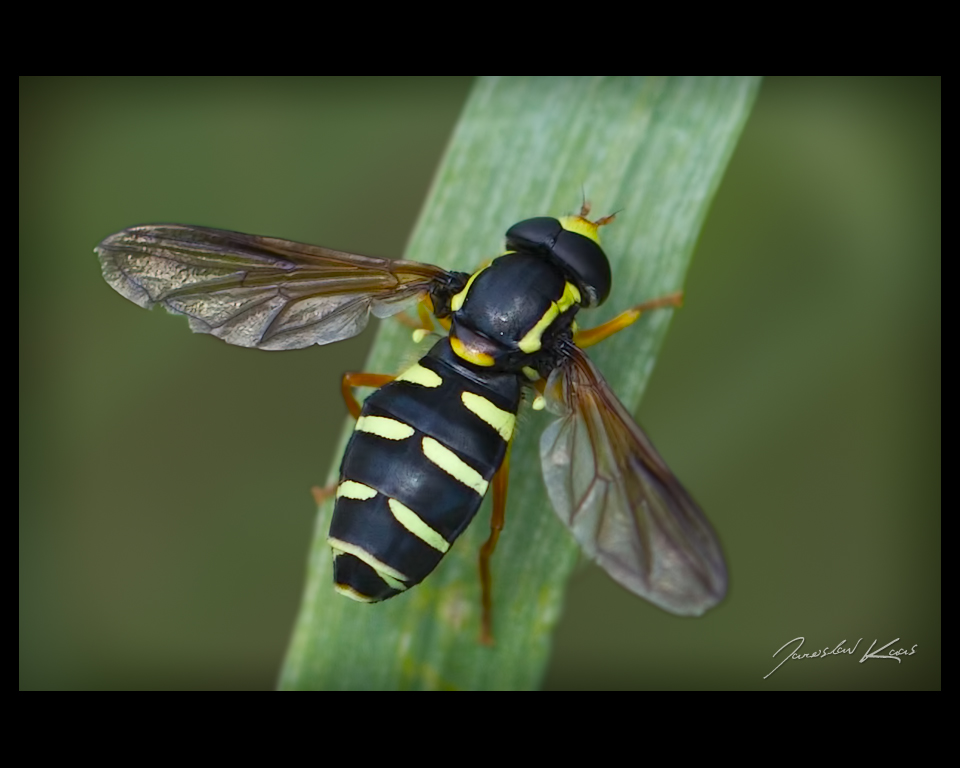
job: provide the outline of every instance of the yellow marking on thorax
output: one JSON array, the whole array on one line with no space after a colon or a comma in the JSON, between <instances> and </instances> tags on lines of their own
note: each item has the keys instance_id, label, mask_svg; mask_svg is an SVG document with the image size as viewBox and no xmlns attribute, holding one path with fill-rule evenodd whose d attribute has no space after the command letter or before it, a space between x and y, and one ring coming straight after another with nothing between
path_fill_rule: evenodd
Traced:
<instances>
[{"instance_id":1,"label":"yellow marking on thorax","mask_svg":"<svg viewBox=\"0 0 960 768\"><path fill-rule=\"evenodd\" d=\"M391 586L398 589L406 589L407 585L401 582L410 581L408 577L375 557L359 546L333 537L328 537L327 542L335 554L340 553L350 554L368 565L380 575Z\"/></svg>"},{"instance_id":2,"label":"yellow marking on thorax","mask_svg":"<svg viewBox=\"0 0 960 768\"><path fill-rule=\"evenodd\" d=\"M551 302L545 313L529 332L528 331L518 343L519 349L528 354L538 351L542 345L542 335L547 328L552 324L559 314L559 310L556 302Z\"/></svg>"},{"instance_id":3,"label":"yellow marking on thorax","mask_svg":"<svg viewBox=\"0 0 960 768\"><path fill-rule=\"evenodd\" d=\"M462 290L451 298L451 311L456 312L460 310L475 279L488 265L485 265L472 274Z\"/></svg>"},{"instance_id":4,"label":"yellow marking on thorax","mask_svg":"<svg viewBox=\"0 0 960 768\"><path fill-rule=\"evenodd\" d=\"M402 440L411 437L415 432L414 428L407 424L393 419L379 416L367 415L359 418L355 427L355 431L370 433L391 440Z\"/></svg>"},{"instance_id":5,"label":"yellow marking on thorax","mask_svg":"<svg viewBox=\"0 0 960 768\"><path fill-rule=\"evenodd\" d=\"M450 547L450 543L444 539L442 535L431 527L416 513L395 499L391 498L388 501L388 506L395 519L408 531L426 544L442 553L446 553Z\"/></svg>"},{"instance_id":6,"label":"yellow marking on thorax","mask_svg":"<svg viewBox=\"0 0 960 768\"><path fill-rule=\"evenodd\" d=\"M509 442L512 436L516 421L516 416L508 411L501 409L489 400L477 394L465 391L461 394L461 399L465 407L497 431L505 442Z\"/></svg>"},{"instance_id":7,"label":"yellow marking on thorax","mask_svg":"<svg viewBox=\"0 0 960 768\"><path fill-rule=\"evenodd\" d=\"M558 307L561 313L569 309L572 305L581 303L581 295L579 289L572 283L566 282L563 294L558 302Z\"/></svg>"},{"instance_id":8,"label":"yellow marking on thorax","mask_svg":"<svg viewBox=\"0 0 960 768\"><path fill-rule=\"evenodd\" d=\"M351 480L344 480L339 486L336 493L336 498L344 497L349 499L360 500L367 500L375 497L378 492L373 488L364 484Z\"/></svg>"},{"instance_id":9,"label":"yellow marking on thorax","mask_svg":"<svg viewBox=\"0 0 960 768\"><path fill-rule=\"evenodd\" d=\"M522 371L529 381L536 381L540 379L539 373L533 368L528 366L522 367Z\"/></svg>"},{"instance_id":10,"label":"yellow marking on thorax","mask_svg":"<svg viewBox=\"0 0 960 768\"><path fill-rule=\"evenodd\" d=\"M452 351L460 358L475 365L485 367L492 367L495 363L494 357L484 352L466 346L460 339L455 336L450 336L450 343Z\"/></svg>"},{"instance_id":11,"label":"yellow marking on thorax","mask_svg":"<svg viewBox=\"0 0 960 768\"><path fill-rule=\"evenodd\" d=\"M485 493L489 484L477 471L466 463L450 450L432 438L424 437L422 441L423 453L428 460L466 486L472 489L482 497Z\"/></svg>"},{"instance_id":12,"label":"yellow marking on thorax","mask_svg":"<svg viewBox=\"0 0 960 768\"><path fill-rule=\"evenodd\" d=\"M434 371L424 367L417 363L406 370L397 377L395 381L404 381L430 388L435 388L441 386L442 382L442 378Z\"/></svg>"},{"instance_id":13,"label":"yellow marking on thorax","mask_svg":"<svg viewBox=\"0 0 960 768\"><path fill-rule=\"evenodd\" d=\"M580 303L581 298L579 290L571 282L566 282L563 293L557 302L551 302L544 314L540 319L524 336L518 343L519 349L525 353L530 354L541 349L543 333L547 330L557 317L568 309L574 304Z\"/></svg>"}]
</instances>

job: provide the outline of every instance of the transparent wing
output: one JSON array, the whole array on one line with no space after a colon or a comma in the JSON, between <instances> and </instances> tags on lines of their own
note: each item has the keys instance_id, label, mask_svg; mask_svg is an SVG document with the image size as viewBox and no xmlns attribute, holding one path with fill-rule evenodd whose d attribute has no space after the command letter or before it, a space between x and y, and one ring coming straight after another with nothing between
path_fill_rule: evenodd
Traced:
<instances>
[{"instance_id":1,"label":"transparent wing","mask_svg":"<svg viewBox=\"0 0 960 768\"><path fill-rule=\"evenodd\" d=\"M568 360L549 377L546 393L549 409L562 417L548 427L541 439L541 459L545 481L553 506L585 552L623 586L667 611L680 615L700 615L722 599L726 590L726 568L717 537L696 503L684 489L593 364L580 349L571 344Z\"/></svg>"},{"instance_id":2,"label":"transparent wing","mask_svg":"<svg viewBox=\"0 0 960 768\"><path fill-rule=\"evenodd\" d=\"M107 238L96 247L105 280L122 295L146 309L160 303L172 313L187 315L192 331L212 334L234 345L271 350L291 349L337 341L355 335L364 328L371 313L380 318L399 312L411 301L455 280L455 275L432 265L367 257L291 241L194 226L170 224L131 227Z\"/></svg>"}]
</instances>

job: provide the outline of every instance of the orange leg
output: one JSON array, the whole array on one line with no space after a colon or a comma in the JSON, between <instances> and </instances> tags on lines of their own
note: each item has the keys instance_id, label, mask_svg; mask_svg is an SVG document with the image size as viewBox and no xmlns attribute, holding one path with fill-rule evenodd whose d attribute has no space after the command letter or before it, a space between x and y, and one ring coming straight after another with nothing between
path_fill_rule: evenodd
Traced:
<instances>
[{"instance_id":1,"label":"orange leg","mask_svg":"<svg viewBox=\"0 0 960 768\"><path fill-rule=\"evenodd\" d=\"M354 396L352 391L353 387L372 387L377 388L395 379L395 375L365 373L361 372L348 372L343 375L341 385L341 392L350 415L355 419L359 418L361 411L361 405ZM317 505L321 504L336 493L337 483L322 487L313 485L311 492Z\"/></svg>"},{"instance_id":2,"label":"orange leg","mask_svg":"<svg viewBox=\"0 0 960 768\"><path fill-rule=\"evenodd\" d=\"M418 343L426 336L431 333L436 333L438 324L445 331L449 331L450 325L450 318L436 318L433 314L433 306L430 297L426 295L417 305L417 319L412 318L405 313L395 315L396 319L414 330L414 341Z\"/></svg>"},{"instance_id":3,"label":"orange leg","mask_svg":"<svg viewBox=\"0 0 960 768\"><path fill-rule=\"evenodd\" d=\"M681 291L647 301L626 310L605 323L595 328L577 331L574 335L574 343L581 348L589 347L609 337L632 324L645 312L652 309L663 307L682 307L683 292Z\"/></svg>"},{"instance_id":4,"label":"orange leg","mask_svg":"<svg viewBox=\"0 0 960 768\"><path fill-rule=\"evenodd\" d=\"M406 312L401 312L401 313L394 315L393 318L410 328L414 330L421 330L422 326L422 322L409 316Z\"/></svg>"},{"instance_id":5,"label":"orange leg","mask_svg":"<svg viewBox=\"0 0 960 768\"><path fill-rule=\"evenodd\" d=\"M433 315L433 306L431 301L428 297L418 304L418 315L420 322L420 327L414 331L413 337L415 342L418 343L429 334L438 333L437 325L445 332L449 332L451 322L449 317L439 318Z\"/></svg>"},{"instance_id":6,"label":"orange leg","mask_svg":"<svg viewBox=\"0 0 960 768\"><path fill-rule=\"evenodd\" d=\"M493 477L493 507L490 526L491 530L490 536L481 548L479 558L479 564L482 592L482 620L480 642L486 645L493 645L492 622L492 583L490 569L490 559L494 552L504 524L509 474L510 443L502 464Z\"/></svg>"},{"instance_id":7,"label":"orange leg","mask_svg":"<svg viewBox=\"0 0 960 768\"><path fill-rule=\"evenodd\" d=\"M378 388L394 380L397 376L386 374L376 374L361 372L348 372L343 375L341 385L341 392L350 415L355 419L359 418L361 411L361 405L354 396L352 389L356 387L369 387Z\"/></svg>"},{"instance_id":8,"label":"orange leg","mask_svg":"<svg viewBox=\"0 0 960 768\"><path fill-rule=\"evenodd\" d=\"M336 489L338 484L335 481L334 483L323 487L315 485L311 487L311 491L315 504L319 506L335 495Z\"/></svg>"},{"instance_id":9,"label":"orange leg","mask_svg":"<svg viewBox=\"0 0 960 768\"><path fill-rule=\"evenodd\" d=\"M435 328L432 313L432 302L428 298L418 303L417 308L418 315L420 322L420 328L428 332L432 332Z\"/></svg>"}]
</instances>

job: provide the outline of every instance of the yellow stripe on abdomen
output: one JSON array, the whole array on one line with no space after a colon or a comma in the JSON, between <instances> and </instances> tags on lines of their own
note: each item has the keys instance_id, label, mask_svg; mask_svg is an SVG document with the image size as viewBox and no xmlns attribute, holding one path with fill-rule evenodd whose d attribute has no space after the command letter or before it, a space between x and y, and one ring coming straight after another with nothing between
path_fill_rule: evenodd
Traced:
<instances>
[{"instance_id":1,"label":"yellow stripe on abdomen","mask_svg":"<svg viewBox=\"0 0 960 768\"><path fill-rule=\"evenodd\" d=\"M354 430L373 434L391 440L402 440L411 437L415 432L414 428L409 425L394 419L378 416L368 415L359 417Z\"/></svg>"},{"instance_id":2,"label":"yellow stripe on abdomen","mask_svg":"<svg viewBox=\"0 0 960 768\"><path fill-rule=\"evenodd\" d=\"M422 366L419 363L412 366L398 376L395 381L404 381L430 388L435 388L441 386L442 382L440 375L433 371Z\"/></svg>"},{"instance_id":3,"label":"yellow stripe on abdomen","mask_svg":"<svg viewBox=\"0 0 960 768\"><path fill-rule=\"evenodd\" d=\"M481 496L485 494L488 484L480 473L461 459L457 455L437 441L429 437L424 437L422 441L422 449L426 458L441 469L464 485L472 489Z\"/></svg>"},{"instance_id":4,"label":"yellow stripe on abdomen","mask_svg":"<svg viewBox=\"0 0 960 768\"><path fill-rule=\"evenodd\" d=\"M387 583L392 587L399 590L407 590L409 578L397 570L376 558L357 544L354 544L328 536L327 542L333 551L335 557L340 553L350 554L370 566Z\"/></svg>"},{"instance_id":5,"label":"yellow stripe on abdomen","mask_svg":"<svg viewBox=\"0 0 960 768\"><path fill-rule=\"evenodd\" d=\"M395 499L391 498L388 502L388 506L395 519L409 532L428 545L442 553L446 553L450 547L450 543L444 539L442 535L427 524L418 514Z\"/></svg>"},{"instance_id":6,"label":"yellow stripe on abdomen","mask_svg":"<svg viewBox=\"0 0 960 768\"><path fill-rule=\"evenodd\" d=\"M334 583L334 590L339 594L361 603L368 603L368 604L377 602L379 601L374 598L364 595L348 585L338 583Z\"/></svg>"},{"instance_id":7,"label":"yellow stripe on abdomen","mask_svg":"<svg viewBox=\"0 0 960 768\"><path fill-rule=\"evenodd\" d=\"M344 497L349 499L360 500L367 500L376 496L377 492L374 488L352 480L345 480L337 487L336 498Z\"/></svg>"},{"instance_id":8,"label":"yellow stripe on abdomen","mask_svg":"<svg viewBox=\"0 0 960 768\"><path fill-rule=\"evenodd\" d=\"M512 436L516 421L515 415L498 407L486 398L474 393L464 391L461 395L461 400L466 408L497 431L505 442L509 442Z\"/></svg>"}]
</instances>

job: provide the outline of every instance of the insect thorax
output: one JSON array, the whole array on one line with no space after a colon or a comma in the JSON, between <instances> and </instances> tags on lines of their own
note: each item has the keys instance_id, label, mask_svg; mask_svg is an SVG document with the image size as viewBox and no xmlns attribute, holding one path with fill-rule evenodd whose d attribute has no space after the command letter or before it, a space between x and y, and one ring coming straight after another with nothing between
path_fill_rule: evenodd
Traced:
<instances>
[{"instance_id":1,"label":"insect thorax","mask_svg":"<svg viewBox=\"0 0 960 768\"><path fill-rule=\"evenodd\" d=\"M519 373L525 368L534 369L543 377L556 365L559 343L572 335L571 325L580 305L580 291L557 267L536 253L510 252L498 258L472 276L461 293L452 300L453 313L451 335L452 350L467 362L477 367Z\"/></svg>"}]
</instances>

